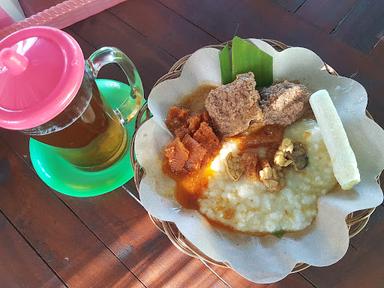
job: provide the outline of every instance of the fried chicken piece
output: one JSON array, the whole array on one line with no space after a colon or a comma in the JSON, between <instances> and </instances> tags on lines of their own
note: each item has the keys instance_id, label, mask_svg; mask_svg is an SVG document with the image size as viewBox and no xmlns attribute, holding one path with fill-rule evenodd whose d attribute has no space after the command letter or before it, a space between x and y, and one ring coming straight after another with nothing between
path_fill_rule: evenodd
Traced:
<instances>
[{"instance_id":1,"label":"fried chicken piece","mask_svg":"<svg viewBox=\"0 0 384 288\"><path fill-rule=\"evenodd\" d=\"M189 155L188 159L185 163L184 167L187 171L192 172L197 170L200 169L207 151L206 149L189 135L185 135L181 143L185 145L183 146L189 151Z\"/></svg>"},{"instance_id":2,"label":"fried chicken piece","mask_svg":"<svg viewBox=\"0 0 384 288\"><path fill-rule=\"evenodd\" d=\"M184 168L185 165L189 157L189 152L182 142L181 143L180 138L176 137L173 141L168 144L164 150L164 155L168 162L168 164L172 172L176 174L181 174L187 172Z\"/></svg>"},{"instance_id":3,"label":"fried chicken piece","mask_svg":"<svg viewBox=\"0 0 384 288\"><path fill-rule=\"evenodd\" d=\"M198 142L211 154L215 151L220 147L220 142L218 138L212 129L207 122L201 122L201 123L198 130L193 134L193 138Z\"/></svg>"},{"instance_id":4,"label":"fried chicken piece","mask_svg":"<svg viewBox=\"0 0 384 288\"><path fill-rule=\"evenodd\" d=\"M205 106L212 120L214 125L223 136L233 136L247 129L252 120L262 122L263 117L261 109L258 103L260 96L258 92L255 88L256 84L253 73L249 72L244 74L239 74L233 82L211 90L206 99Z\"/></svg>"},{"instance_id":5,"label":"fried chicken piece","mask_svg":"<svg viewBox=\"0 0 384 288\"><path fill-rule=\"evenodd\" d=\"M287 81L282 82L260 90L261 100L261 105L264 115L264 124L268 125L275 124L286 126L290 125L302 116L309 107L308 101L311 94L308 88L302 84L298 84Z\"/></svg>"}]
</instances>

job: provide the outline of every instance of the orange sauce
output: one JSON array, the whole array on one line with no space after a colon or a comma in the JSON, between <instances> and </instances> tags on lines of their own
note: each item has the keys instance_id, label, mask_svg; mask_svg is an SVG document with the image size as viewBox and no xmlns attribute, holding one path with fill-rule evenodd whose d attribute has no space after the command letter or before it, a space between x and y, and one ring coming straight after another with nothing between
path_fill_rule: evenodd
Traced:
<instances>
[{"instance_id":1,"label":"orange sauce","mask_svg":"<svg viewBox=\"0 0 384 288\"><path fill-rule=\"evenodd\" d=\"M166 160L163 163L163 172L170 177L176 182L175 197L178 202L185 208L198 210L198 200L208 186L209 178L214 172L209 168L211 161L215 156L218 151L215 154L209 155L205 165L195 172L182 175L177 175L172 172ZM191 111L197 113L201 112L205 110L205 100L211 90L217 87L216 85L208 84L203 84L191 93L182 98L182 99L178 105Z\"/></svg>"},{"instance_id":2,"label":"orange sauce","mask_svg":"<svg viewBox=\"0 0 384 288\"><path fill-rule=\"evenodd\" d=\"M210 169L211 160L217 155L214 155L209 155L210 161L196 172L180 175L174 174L170 169L167 161L163 161L163 172L170 177L176 182L175 195L176 200L185 208L198 210L198 200L201 196L208 186L210 176L215 172ZM234 137L239 144L240 153L248 152L255 153L262 146L266 151L264 160L273 161L273 157L282 140L285 127L276 125L268 125L255 132L242 136ZM261 169L260 165L258 165L257 170ZM230 212L227 216L230 217ZM258 175L258 170L256 174Z\"/></svg>"},{"instance_id":3,"label":"orange sauce","mask_svg":"<svg viewBox=\"0 0 384 288\"><path fill-rule=\"evenodd\" d=\"M170 177L176 182L175 197L178 203L182 205L184 208L197 210L199 208L198 204L198 200L207 187L208 187L209 177L213 175L213 171L209 168L211 160L210 162L196 172L180 175L175 174L171 171L167 161L163 161L163 172Z\"/></svg>"},{"instance_id":4,"label":"orange sauce","mask_svg":"<svg viewBox=\"0 0 384 288\"><path fill-rule=\"evenodd\" d=\"M234 137L234 139L238 139L239 145L238 147L241 152L247 152L247 151L251 152L261 147L265 148L266 154L265 159L271 161L275 153L282 141L285 127L278 125L267 125L254 132L240 136Z\"/></svg>"},{"instance_id":5,"label":"orange sauce","mask_svg":"<svg viewBox=\"0 0 384 288\"><path fill-rule=\"evenodd\" d=\"M205 110L205 100L211 90L217 87L216 85L208 84L203 84L191 93L182 98L182 99L178 105L179 105L192 111L193 112L200 112L204 110Z\"/></svg>"},{"instance_id":6,"label":"orange sauce","mask_svg":"<svg viewBox=\"0 0 384 288\"><path fill-rule=\"evenodd\" d=\"M211 155L209 155L203 166L196 172L180 175L173 173L170 168L165 158L163 164L163 172L170 177L176 182L175 195L176 200L185 208L199 210L198 200L202 195L208 186L210 176L215 172L209 167L212 161L219 151L217 151ZM258 130L243 134L231 138L239 143L239 147L240 153L250 152L256 154L258 149L263 148L265 151L265 160L272 161L275 153L283 139L284 127L277 125L267 125ZM211 90L218 86L207 84L203 84L190 94L183 97L179 105L194 112L200 112L204 110L204 105L205 99ZM229 210L227 214L229 218L233 217L233 213ZM218 226L218 224L209 220L213 225ZM255 174L258 175L259 165L256 168L257 170ZM228 226L227 229L233 229ZM226 226L221 224L220 227Z\"/></svg>"},{"instance_id":7,"label":"orange sauce","mask_svg":"<svg viewBox=\"0 0 384 288\"><path fill-rule=\"evenodd\" d=\"M258 180L259 171L263 168L261 164L262 160L268 161L271 165L273 163L275 154L282 141L285 127L278 125L266 125L256 131L252 131L251 133L238 136L236 136L232 139L236 139L238 143L239 154L249 153L257 155L257 160L256 171L246 171L246 175L252 175Z\"/></svg>"}]
</instances>

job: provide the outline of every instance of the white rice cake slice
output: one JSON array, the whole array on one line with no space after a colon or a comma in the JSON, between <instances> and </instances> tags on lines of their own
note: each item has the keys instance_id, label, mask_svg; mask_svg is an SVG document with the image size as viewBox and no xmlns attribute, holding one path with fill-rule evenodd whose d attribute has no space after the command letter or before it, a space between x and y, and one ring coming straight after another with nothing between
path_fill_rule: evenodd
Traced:
<instances>
[{"instance_id":1,"label":"white rice cake slice","mask_svg":"<svg viewBox=\"0 0 384 288\"><path fill-rule=\"evenodd\" d=\"M355 155L352 149L340 118L327 90L320 90L312 94L309 101L319 126L325 144L331 159L335 177L343 190L349 190L356 184L360 182L360 176Z\"/></svg>"}]
</instances>

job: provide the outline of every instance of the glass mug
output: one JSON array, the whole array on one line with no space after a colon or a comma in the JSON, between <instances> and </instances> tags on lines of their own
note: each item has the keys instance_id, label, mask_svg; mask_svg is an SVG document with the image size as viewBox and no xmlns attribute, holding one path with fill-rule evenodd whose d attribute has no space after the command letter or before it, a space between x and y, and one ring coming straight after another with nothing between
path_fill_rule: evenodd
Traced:
<instances>
[{"instance_id":1,"label":"glass mug","mask_svg":"<svg viewBox=\"0 0 384 288\"><path fill-rule=\"evenodd\" d=\"M126 151L128 144L128 135L124 126L135 117L143 102L143 89L140 77L137 70L131 60L119 49L110 47L104 47L94 52L85 63L85 69L83 79L79 90L70 104L57 116L51 120L39 126L21 131L24 133L43 143L56 147L58 153L69 162L81 169L89 171L97 171L107 168L117 161ZM96 84L95 79L103 66L112 63L117 64L123 71L131 88L131 92L117 109L112 109L108 104L103 102Z\"/></svg>"}]
</instances>

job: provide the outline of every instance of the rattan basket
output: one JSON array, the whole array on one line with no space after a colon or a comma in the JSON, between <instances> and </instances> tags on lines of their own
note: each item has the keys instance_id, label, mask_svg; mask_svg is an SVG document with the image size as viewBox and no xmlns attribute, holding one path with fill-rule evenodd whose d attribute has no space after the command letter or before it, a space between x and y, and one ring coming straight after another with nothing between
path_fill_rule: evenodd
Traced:
<instances>
[{"instance_id":1,"label":"rattan basket","mask_svg":"<svg viewBox=\"0 0 384 288\"><path fill-rule=\"evenodd\" d=\"M189 256L194 257L200 260L205 264L212 264L223 267L231 268L227 263L219 262L212 259L207 256L200 251L185 238L179 231L174 223L160 220L154 217L149 214L149 216L158 229L163 232L178 249ZM134 181L137 189L139 189L140 182L145 172L135 159L134 141L137 129L146 121L151 117L146 103L139 111L135 125L135 132L130 147L131 159L134 170ZM346 221L349 228L349 234L351 238L358 234L366 225L375 208L372 208L352 213L346 217ZM156 82L154 86L166 80L179 77L185 63L190 55L186 55L177 61L170 69L168 73L163 76ZM283 43L275 40L263 39L266 42L273 46L276 50L281 51L289 47ZM291 272L292 273L299 272L309 267L310 265L303 263L298 263ZM324 67L330 74L337 75L336 71L328 65L324 63ZM206 46L207 47L222 49L226 43L221 44Z\"/></svg>"}]
</instances>

